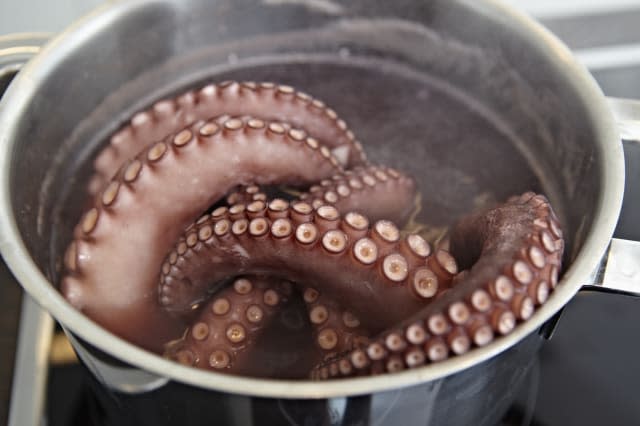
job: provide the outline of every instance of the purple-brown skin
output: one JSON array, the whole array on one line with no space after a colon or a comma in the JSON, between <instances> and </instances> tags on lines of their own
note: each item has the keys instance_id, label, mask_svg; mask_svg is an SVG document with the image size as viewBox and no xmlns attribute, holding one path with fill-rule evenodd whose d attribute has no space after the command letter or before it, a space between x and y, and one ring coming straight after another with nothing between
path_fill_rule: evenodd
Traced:
<instances>
[{"instance_id":1,"label":"purple-brown skin","mask_svg":"<svg viewBox=\"0 0 640 426\"><path fill-rule=\"evenodd\" d=\"M232 284L216 293L201 308L182 337L167 344L164 356L188 366L225 373L258 377L269 377L272 372L269 366L257 361L262 350L259 340L292 295L292 283L265 276L244 276L234 280ZM303 297L308 309L308 320L314 328L314 351L297 351L305 359L304 363L310 366L328 357L353 348L356 342L366 341L369 333L361 326L357 317L311 287L303 288Z\"/></svg>"},{"instance_id":2,"label":"purple-brown skin","mask_svg":"<svg viewBox=\"0 0 640 426\"><path fill-rule=\"evenodd\" d=\"M110 331L148 350L161 352L164 343L179 336L184 326L183 322L168 314L157 302L157 283L164 258L188 224L237 184L310 184L331 176L341 169L338 162L326 148L300 130L292 129L287 132L281 124L255 119L229 119L223 124L212 121L182 131L150 146L125 165L115 177L96 198L94 207L87 211L74 231L74 239L65 254L65 274L61 282L61 293L77 308ZM219 167L221 159L232 167Z\"/></svg>"},{"instance_id":3,"label":"purple-brown skin","mask_svg":"<svg viewBox=\"0 0 640 426\"><path fill-rule=\"evenodd\" d=\"M335 175L311 187L308 193L304 193L300 198L307 201L295 204L300 214L305 208L310 214L312 210L308 203L312 203L317 207L324 204L333 204L342 214L356 210L361 214L351 213L350 218L355 222L355 218L360 218L362 231L368 229L370 220L375 221L386 218L400 225L404 224L412 211L415 194L415 183L412 178L393 169L381 166L370 166L355 168ZM370 331L361 326L359 319L335 300L311 287L305 287L303 293L309 320L312 326L315 357L309 360L309 365L313 365L329 356L352 349L356 341L365 341L371 335ZM272 215L279 209L289 205L279 199L267 205L266 200L267 196L256 184L244 187L240 187L227 196L228 212L232 217L237 210L247 211L251 219L264 215L266 210L270 210ZM430 247L426 243L423 248L430 252ZM230 367L230 371L237 372L236 368ZM256 371L259 376L264 372Z\"/></svg>"},{"instance_id":4,"label":"purple-brown skin","mask_svg":"<svg viewBox=\"0 0 640 426\"><path fill-rule=\"evenodd\" d=\"M364 215L351 213L341 216L335 207L326 205L312 211L307 203L299 202L290 207L285 200L273 200L280 208L234 210L222 208L201 219L182 236L166 258L162 268L159 289L160 304L169 311L179 316L188 316L192 309L207 298L212 284L240 274L263 274L278 277L313 287L340 302L358 316L364 327L374 332L383 330L424 306L425 301L430 300L449 285L451 274L443 282L429 264L440 259L434 259L427 243L417 235L401 237L398 228L390 221L379 221L371 225ZM456 265L448 264L441 267L450 269Z\"/></svg>"},{"instance_id":5,"label":"purple-brown skin","mask_svg":"<svg viewBox=\"0 0 640 426\"><path fill-rule=\"evenodd\" d=\"M103 189L105 184L113 177L123 164L143 150L146 146L201 120L207 120L211 117L222 115L235 116L251 116L265 120L282 120L307 131L330 149L343 166L348 167L366 163L366 157L361 145L348 128L344 120L340 119L334 110L328 107L324 103L290 87L271 83L235 82L230 81L217 84L210 84L199 89L189 91L173 99L168 99L157 102L148 109L134 115L129 123L111 137L109 144L98 154L94 163L95 173L88 186L88 191L92 195Z\"/></svg>"},{"instance_id":6,"label":"purple-brown skin","mask_svg":"<svg viewBox=\"0 0 640 426\"><path fill-rule=\"evenodd\" d=\"M382 166L359 166L334 175L331 179L325 179L298 197L316 208L326 204L334 205L341 214L349 214L353 222L357 217L361 219L362 230L368 228L368 223L386 219L402 227L412 212L416 186L413 178L394 169ZM322 357L316 362L354 348L357 342L366 342L371 335L371 331L362 326L358 318L334 299L310 287L306 287L303 294L314 333L314 342ZM425 241L422 249L431 252L430 246Z\"/></svg>"},{"instance_id":7,"label":"purple-brown skin","mask_svg":"<svg viewBox=\"0 0 640 426\"><path fill-rule=\"evenodd\" d=\"M408 216L412 208L415 195L415 184L412 178L389 168L376 166L335 174L332 178L323 180L318 188L324 188L328 194L333 190L332 182L347 186L346 191L341 190L337 199L326 197L340 207L339 211L346 212L352 239L367 236L371 223L367 216L381 217L380 211L385 211L385 216L402 223ZM291 218L295 223L304 223L312 221L315 214L314 209L308 202L302 201L287 202L281 199L262 201L264 195L256 184L236 189L227 198L227 202L236 203L228 207L225 206L215 209L211 216L214 220L225 218L233 221L241 219L252 220L259 217L268 216L271 220ZM188 235L192 234L191 243L193 244L198 225L209 221L208 216L204 216L194 223L188 226L183 241L169 257L169 263L177 261L179 255L188 248ZM417 236L411 236L410 240L425 258L432 252L429 244ZM182 280L190 281L189 269L181 268ZM378 227L386 225L397 234L397 228L388 221L381 221ZM323 193L318 189L314 189L313 194ZM357 207L359 212L351 212ZM446 281L450 280L452 276L447 276Z\"/></svg>"},{"instance_id":8,"label":"purple-brown skin","mask_svg":"<svg viewBox=\"0 0 640 426\"><path fill-rule=\"evenodd\" d=\"M406 223L414 207L414 199L416 195L416 187L414 179L407 175L389 167L369 165L370 166L359 166L335 175L330 179L326 179L311 187L307 192L300 195L300 199L309 203L316 208L322 205L330 204L334 206L342 213L353 211L364 214L372 223L381 220L389 220L401 227Z\"/></svg>"},{"instance_id":9,"label":"purple-brown skin","mask_svg":"<svg viewBox=\"0 0 640 426\"><path fill-rule=\"evenodd\" d=\"M319 357L315 362L319 362L324 359L354 348L358 344L366 343L371 332L363 327L358 317L348 310L344 308L334 299L312 287L302 288L303 299L307 307L308 318L313 328L314 344L318 351Z\"/></svg>"},{"instance_id":10,"label":"purple-brown skin","mask_svg":"<svg viewBox=\"0 0 640 426\"><path fill-rule=\"evenodd\" d=\"M531 317L537 308L544 303L557 283L564 246L558 221L545 196L526 193L518 197L513 197L504 204L485 212L469 215L454 226L451 235L451 250L456 259L460 259L460 265L468 271L453 287L408 320L387 330L370 343L319 364L311 371L311 378L322 380L333 378L376 374L413 368L465 353L475 347L483 346L494 340L495 336L505 335L511 332L519 321L525 321Z\"/></svg>"},{"instance_id":11,"label":"purple-brown skin","mask_svg":"<svg viewBox=\"0 0 640 426\"><path fill-rule=\"evenodd\" d=\"M248 204L255 201L267 201L267 196L261 189L258 185L249 185L247 186L241 186L235 189L227 195L226 199L226 203L231 206L237 204Z\"/></svg>"},{"instance_id":12,"label":"purple-brown skin","mask_svg":"<svg viewBox=\"0 0 640 426\"><path fill-rule=\"evenodd\" d=\"M168 344L164 356L186 365L226 373L259 376L265 374L255 356L256 341L272 321L279 310L291 295L292 288L290 283L268 277L247 276L236 279L233 283L210 298L186 331L183 337Z\"/></svg>"},{"instance_id":13,"label":"purple-brown skin","mask_svg":"<svg viewBox=\"0 0 640 426\"><path fill-rule=\"evenodd\" d=\"M369 165L356 167L336 174L328 179L324 179L317 184L310 187L308 191L301 194L298 199L314 208L324 205L331 205L337 208L340 213L356 212L364 215L369 221L388 220L402 227L408 219L414 207L416 185L413 178L392 168L378 165ZM263 189L256 185L250 185L237 188L227 195L226 202L231 207L242 204L246 207L252 203L256 209L263 204L255 201L267 201L267 196Z\"/></svg>"}]
</instances>

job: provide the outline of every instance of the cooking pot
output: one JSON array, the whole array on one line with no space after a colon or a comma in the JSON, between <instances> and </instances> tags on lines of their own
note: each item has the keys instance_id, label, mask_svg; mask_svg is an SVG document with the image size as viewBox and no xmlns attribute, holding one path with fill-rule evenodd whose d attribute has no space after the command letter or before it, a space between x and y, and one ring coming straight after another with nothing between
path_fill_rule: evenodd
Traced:
<instances>
[{"instance_id":1,"label":"cooking pot","mask_svg":"<svg viewBox=\"0 0 640 426\"><path fill-rule=\"evenodd\" d=\"M62 324L82 361L94 376L105 406L128 413L117 424L198 424L261 424L275 410L283 424L482 424L494 424L501 416L530 366L547 324L583 285L591 282L611 239L623 198L624 164L620 136L609 105L587 71L573 59L568 49L539 25L496 0L452 0L373 2L362 0L161 0L114 2L100 8L51 41L18 75L0 104L0 249L9 266L29 294ZM467 354L421 368L390 375L323 382L271 380L229 376L187 368L136 347L105 330L70 306L56 289L61 255L82 209L84 181L90 173L91 160L107 137L134 113L158 99L206 81L227 79L270 80L293 85L326 101L342 115L363 141L372 160L406 170L416 177L427 208L420 218L435 227L447 227L455 218L475 208L530 189L546 193L561 219L566 238L565 270L549 301L512 333Z\"/></svg>"}]
</instances>

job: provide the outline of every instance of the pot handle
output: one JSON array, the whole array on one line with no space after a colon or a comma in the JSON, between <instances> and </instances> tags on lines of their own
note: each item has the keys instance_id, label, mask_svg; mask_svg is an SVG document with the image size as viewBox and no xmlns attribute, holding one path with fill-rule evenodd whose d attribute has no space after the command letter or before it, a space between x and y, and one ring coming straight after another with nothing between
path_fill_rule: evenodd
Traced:
<instances>
[{"instance_id":1,"label":"pot handle","mask_svg":"<svg viewBox=\"0 0 640 426\"><path fill-rule=\"evenodd\" d=\"M632 293L640 296L640 242L625 239L613 238L600 264L591 276L589 286L599 286L614 290ZM620 132L620 137L625 145L625 155L635 152L640 145L640 101L632 99L614 98L606 98L618 125ZM625 205L622 210L630 206L632 210L638 210L634 202L638 195L630 192L637 192L640 187L636 187L632 177L632 172L627 169L627 181L625 191ZM633 211L629 217L633 218L640 217L639 211ZM640 164L632 164L634 169L640 167Z\"/></svg>"},{"instance_id":2,"label":"pot handle","mask_svg":"<svg viewBox=\"0 0 640 426\"><path fill-rule=\"evenodd\" d=\"M614 293L625 296L640 297L640 241L619 238L613 238L598 266L591 275L588 283L582 286L581 291L586 291L606 293ZM613 98L606 98L616 120L625 150L625 156L633 155L636 161L640 158L640 113L640 100ZM628 170L624 197L625 201L618 226L621 230L621 234L625 234L624 228L628 222L635 225L640 215L640 175L635 168L634 170ZM546 339L551 338L562 315L562 309L540 328L539 334ZM630 237L637 239L639 235L637 231ZM631 175L636 170L635 176Z\"/></svg>"},{"instance_id":3,"label":"pot handle","mask_svg":"<svg viewBox=\"0 0 640 426\"><path fill-rule=\"evenodd\" d=\"M619 128L621 139L631 142L640 142L640 100L608 97L607 100L616 120Z\"/></svg>"},{"instance_id":4,"label":"pot handle","mask_svg":"<svg viewBox=\"0 0 640 426\"><path fill-rule=\"evenodd\" d=\"M640 299L640 241L635 241L613 238L599 265L591 275L589 284L582 285L580 292L588 292L614 294L625 297L632 297ZM543 324L539 330L539 335L548 340L552 338L564 311L564 307Z\"/></svg>"},{"instance_id":5,"label":"pot handle","mask_svg":"<svg viewBox=\"0 0 640 426\"><path fill-rule=\"evenodd\" d=\"M599 287L640 296L640 242L626 239L613 238L602 261L592 276L590 288ZM640 146L640 101L636 100L619 98L606 98L616 120L625 148L632 148L629 150L625 149L625 154L633 154ZM631 176L628 169L625 191L625 207L629 206L634 210L638 209L632 204L639 197L632 192L638 192L640 181L640 176ZM636 211L631 214L631 218L640 217L640 212ZM625 215L629 212L622 211Z\"/></svg>"},{"instance_id":6,"label":"pot handle","mask_svg":"<svg viewBox=\"0 0 640 426\"><path fill-rule=\"evenodd\" d=\"M592 276L590 288L600 286L612 290L629 293L640 297L640 241L634 241L626 239L613 238L599 266ZM621 138L625 146L625 155L634 155L640 145L640 101L636 100L617 98L607 98L608 102L618 125ZM628 216L635 222L640 215L635 201L639 196L633 192L640 192L640 176L632 176L633 170L627 170L627 181L625 187L625 203L621 218ZM629 211L624 211L630 207L633 211L629 216Z\"/></svg>"},{"instance_id":7,"label":"pot handle","mask_svg":"<svg viewBox=\"0 0 640 426\"><path fill-rule=\"evenodd\" d=\"M640 297L640 242L613 238L602 261L599 266L592 275L591 284L583 286L588 289L603 288Z\"/></svg>"}]
</instances>

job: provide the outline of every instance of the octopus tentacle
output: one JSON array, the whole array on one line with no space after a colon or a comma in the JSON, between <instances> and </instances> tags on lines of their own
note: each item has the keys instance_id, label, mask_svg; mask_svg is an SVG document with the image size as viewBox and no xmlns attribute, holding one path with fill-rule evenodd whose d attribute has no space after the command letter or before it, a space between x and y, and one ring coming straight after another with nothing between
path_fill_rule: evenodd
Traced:
<instances>
[{"instance_id":1,"label":"octopus tentacle","mask_svg":"<svg viewBox=\"0 0 640 426\"><path fill-rule=\"evenodd\" d=\"M222 372L245 374L249 369L254 370L254 361L251 357L251 352L254 348L256 340L269 324L279 309L291 295L291 284L269 278L253 277L243 277L237 279L228 287L217 293L203 308L182 337L167 344L164 356L186 365Z\"/></svg>"},{"instance_id":2,"label":"octopus tentacle","mask_svg":"<svg viewBox=\"0 0 640 426\"><path fill-rule=\"evenodd\" d=\"M355 211L365 214L373 222L384 219L389 220L401 226L408 220L413 208L413 201L416 195L416 185L412 177L388 167L371 165L364 167L358 167L336 174L332 178L321 181L319 185L312 186L307 192L300 195L300 199L308 202L315 208L328 204L335 206L340 212Z\"/></svg>"},{"instance_id":3,"label":"octopus tentacle","mask_svg":"<svg viewBox=\"0 0 640 426\"><path fill-rule=\"evenodd\" d=\"M288 206L275 216L268 215L251 219L247 215L231 218L228 211L221 215L210 215L184 234L167 257L163 265L159 288L160 304L169 311L179 315L187 315L194 305L201 303L214 285L238 274L261 273L278 276L291 281L314 287L330 296L343 301L361 320L365 327L379 330L404 318L409 313L414 312L448 286L449 282L441 282L428 265L430 252L425 249L428 245L417 235L401 238L398 228L389 221L380 221L365 230L361 228L361 215L345 215L343 219L333 206L320 206L306 222L296 223L298 215L293 207ZM375 316L366 314L376 312Z\"/></svg>"},{"instance_id":4,"label":"octopus tentacle","mask_svg":"<svg viewBox=\"0 0 640 426\"><path fill-rule=\"evenodd\" d=\"M266 201L267 198L266 193L264 193L258 185L248 185L246 186L241 186L235 189L227 195L226 200L227 205L241 204L249 204L254 201Z\"/></svg>"},{"instance_id":5,"label":"octopus tentacle","mask_svg":"<svg viewBox=\"0 0 640 426\"><path fill-rule=\"evenodd\" d=\"M238 82L228 81L217 84L210 84L198 89L189 91L173 99L167 99L157 102L147 110L135 114L127 125L112 136L108 144L97 156L94 164L96 173L89 186L90 193L96 193L128 159L140 152L146 145L162 139L168 134L174 133L192 123L219 115L242 116L249 115L257 118L289 122L296 126L304 129L329 147L344 167L366 163L366 156L361 145L342 119L337 116L336 112L321 101L312 97L289 86L268 83Z\"/></svg>"},{"instance_id":6,"label":"octopus tentacle","mask_svg":"<svg viewBox=\"0 0 640 426\"><path fill-rule=\"evenodd\" d=\"M496 335L506 335L514 329L518 321L525 321L532 316L536 308L545 302L551 289L556 286L563 250L562 231L545 196L526 193L486 212L473 214L461 220L452 230L451 239L452 252L468 270L455 286L403 323L388 330L370 343L320 364L312 370L311 378L323 379L397 371L443 360L448 357L465 353L473 347L483 346L491 342ZM373 357L371 351L378 351L381 346L386 355Z\"/></svg>"},{"instance_id":7,"label":"octopus tentacle","mask_svg":"<svg viewBox=\"0 0 640 426\"><path fill-rule=\"evenodd\" d=\"M353 233L359 232L361 237L365 236L370 222L385 218L402 225L410 214L415 196L415 183L412 178L393 169L382 166L368 166L351 169L323 180L298 198L317 208L325 204L333 205L342 213L348 212L348 225L359 229L351 229ZM304 299L307 305L309 317L314 331L315 344L325 355L338 353L350 349L354 340L362 340L369 336L369 331L363 328L356 316L344 308L333 299L311 287L307 287L304 291ZM241 188L227 198L227 202L235 204L246 202L248 211L258 212L262 210L262 203L255 203L267 197L265 193L259 191L259 187L254 185ZM298 212L303 208L311 213L311 207L297 202ZM423 251L430 253L429 244L423 241ZM445 277L440 280L448 281L452 277ZM308 216L305 221L311 220ZM254 214L251 218L258 217Z\"/></svg>"},{"instance_id":8,"label":"octopus tentacle","mask_svg":"<svg viewBox=\"0 0 640 426\"><path fill-rule=\"evenodd\" d=\"M145 348L156 351L162 350L162 343L175 338L183 325L157 304L157 278L165 256L188 224L236 185L254 182L259 184L282 183L298 184L314 182L330 176L341 168L328 149L299 131L287 131L278 123L254 119L232 118L220 125L213 120L197 126L197 130L185 129L149 147L125 165L114 179L96 199L95 206L87 211L74 231L75 237L65 255L66 274L61 281L61 292L72 304L109 330ZM217 167L220 157L234 163L232 168Z\"/></svg>"},{"instance_id":9,"label":"octopus tentacle","mask_svg":"<svg viewBox=\"0 0 640 426\"><path fill-rule=\"evenodd\" d=\"M324 205L332 205L342 213L352 212L361 214L365 216L363 226L368 227L369 222L384 219L394 222L400 226L404 225L412 212L416 195L416 186L413 178L394 169L383 166L370 165L366 167L359 166L336 174L328 179L324 179L317 184L310 187L308 191L300 194L297 199L303 201L314 209ZM226 198L227 204L231 205L242 204L250 204L256 201L266 201L268 197L265 189L255 185L248 185L234 189Z\"/></svg>"},{"instance_id":10,"label":"octopus tentacle","mask_svg":"<svg viewBox=\"0 0 640 426\"><path fill-rule=\"evenodd\" d=\"M402 225L406 220L412 208L415 195L415 183L411 177L389 168L378 166L360 167L334 175L331 179L326 179L299 198L308 202L294 202L291 207L297 207L296 213L303 211L312 213L312 206L307 203L311 201L316 208L324 204L330 204L349 215L347 223L358 228L351 230L364 236L369 226L369 221L387 218ZM311 287L306 287L304 291L304 297L313 331L316 348L324 356L341 352L353 348L354 341L366 339L371 333L360 325L359 319L333 299ZM267 206L265 193L256 185L238 188L227 197L230 212L247 209L248 218L264 217L268 208L273 219L275 208L279 206L279 212L288 205L280 200L274 200ZM423 250L431 251L429 245L424 241ZM312 217L307 217L302 221L309 221Z\"/></svg>"},{"instance_id":11,"label":"octopus tentacle","mask_svg":"<svg viewBox=\"0 0 640 426\"><path fill-rule=\"evenodd\" d=\"M309 319L313 327L315 345L319 350L323 358L349 350L355 346L357 342L366 342L370 334L369 330L363 327L358 317L348 310L344 308L332 298L312 287L305 287L303 291L303 298L307 308Z\"/></svg>"}]
</instances>

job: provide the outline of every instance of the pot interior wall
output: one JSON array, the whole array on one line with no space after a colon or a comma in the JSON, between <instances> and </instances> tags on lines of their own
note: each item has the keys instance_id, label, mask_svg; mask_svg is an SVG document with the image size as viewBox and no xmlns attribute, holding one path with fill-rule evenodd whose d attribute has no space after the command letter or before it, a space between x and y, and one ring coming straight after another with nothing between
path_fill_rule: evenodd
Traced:
<instances>
[{"instance_id":1,"label":"pot interior wall","mask_svg":"<svg viewBox=\"0 0 640 426\"><path fill-rule=\"evenodd\" d=\"M157 99L204 82L232 79L289 83L327 102L346 120L363 143L371 159L408 171L417 178L423 202L418 220L436 229L448 226L461 214L530 189L548 194L560 216L567 235L569 257L574 256L591 227L598 195L602 190L598 142L576 87L541 47L490 8L470 6L463 1L381 2L373 9L367 0L328 4L329 9L284 2L217 1L192 0L183 2L159 2L116 6L100 25L87 26L73 48L60 46L43 79L38 81L38 95L32 99L13 135L19 142L14 151L11 181L13 208L21 233L37 264L56 283L63 251L84 205L84 186L97 150L128 117Z\"/></svg>"}]
</instances>

